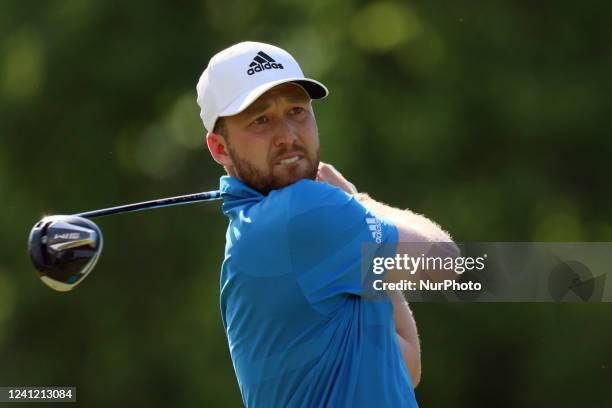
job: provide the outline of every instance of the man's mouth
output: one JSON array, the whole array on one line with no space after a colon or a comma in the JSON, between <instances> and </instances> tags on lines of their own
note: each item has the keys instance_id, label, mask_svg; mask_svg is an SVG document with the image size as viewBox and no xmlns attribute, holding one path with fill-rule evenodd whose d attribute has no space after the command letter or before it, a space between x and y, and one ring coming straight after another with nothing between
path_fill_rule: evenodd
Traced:
<instances>
[{"instance_id":1,"label":"man's mouth","mask_svg":"<svg viewBox=\"0 0 612 408\"><path fill-rule=\"evenodd\" d=\"M280 160L278 160L276 164L279 165L286 165L294 163L302 159L303 159L303 155L302 155L298 153L290 153L282 156Z\"/></svg>"},{"instance_id":2,"label":"man's mouth","mask_svg":"<svg viewBox=\"0 0 612 408\"><path fill-rule=\"evenodd\" d=\"M297 155L290 158L281 160L280 163L281 164L290 164L296 162L302 158L298 157Z\"/></svg>"}]
</instances>

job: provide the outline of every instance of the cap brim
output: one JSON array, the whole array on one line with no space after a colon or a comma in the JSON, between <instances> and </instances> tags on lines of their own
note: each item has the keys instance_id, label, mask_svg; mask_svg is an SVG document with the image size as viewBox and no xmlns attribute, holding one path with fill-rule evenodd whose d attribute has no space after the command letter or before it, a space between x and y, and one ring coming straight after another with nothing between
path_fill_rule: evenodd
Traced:
<instances>
[{"instance_id":1,"label":"cap brim","mask_svg":"<svg viewBox=\"0 0 612 408\"><path fill-rule=\"evenodd\" d=\"M326 97L329 93L326 87L320 82L307 78L300 77L298 78L285 78L280 80L269 82L259 86L240 96L221 112L218 117L232 116L240 113L246 109L258 98L263 94L274 87L284 83L294 83L302 87L312 99L321 99Z\"/></svg>"}]
</instances>

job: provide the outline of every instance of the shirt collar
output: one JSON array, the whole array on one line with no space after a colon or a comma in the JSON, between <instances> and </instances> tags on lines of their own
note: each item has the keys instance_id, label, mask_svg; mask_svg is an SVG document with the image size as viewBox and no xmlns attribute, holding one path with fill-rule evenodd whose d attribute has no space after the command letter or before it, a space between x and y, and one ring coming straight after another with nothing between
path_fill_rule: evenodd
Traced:
<instances>
[{"instance_id":1,"label":"shirt collar","mask_svg":"<svg viewBox=\"0 0 612 408\"><path fill-rule=\"evenodd\" d=\"M236 177L230 176L222 176L220 179L220 190L222 194L224 202L222 206L222 209L225 214L229 216L234 210L243 206L249 203L255 203L261 201L265 196L248 186Z\"/></svg>"}]
</instances>

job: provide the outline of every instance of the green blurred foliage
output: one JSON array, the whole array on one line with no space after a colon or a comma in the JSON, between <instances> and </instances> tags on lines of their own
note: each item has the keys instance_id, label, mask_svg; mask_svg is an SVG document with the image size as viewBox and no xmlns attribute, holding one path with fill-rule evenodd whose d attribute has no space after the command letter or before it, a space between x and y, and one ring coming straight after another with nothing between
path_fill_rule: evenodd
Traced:
<instances>
[{"instance_id":1,"label":"green blurred foliage","mask_svg":"<svg viewBox=\"0 0 612 408\"><path fill-rule=\"evenodd\" d=\"M105 251L95 271L77 290L68 294L53 293L39 282L27 257L26 238L32 224L44 214L72 212L216 188L222 171L207 155L195 99L195 85L210 56L233 43L248 39L275 43L294 53L306 73L327 83L332 95L315 104L322 144L322 159L335 165L362 190L380 200L426 214L449 230L457 241L612 241L612 212L609 179L612 145L607 123L611 109L612 30L610 5L597 2L504 2L294 1L131 1L57 0L45 2L4 0L0 17L0 238L0 385L76 385L82 406L239 406L241 401L220 319L218 273L223 254L226 221L216 202L98 220L105 234ZM424 375L416 394L422 406L609 406L612 380L612 331L609 305L499 304L414 304L422 340Z\"/></svg>"}]
</instances>

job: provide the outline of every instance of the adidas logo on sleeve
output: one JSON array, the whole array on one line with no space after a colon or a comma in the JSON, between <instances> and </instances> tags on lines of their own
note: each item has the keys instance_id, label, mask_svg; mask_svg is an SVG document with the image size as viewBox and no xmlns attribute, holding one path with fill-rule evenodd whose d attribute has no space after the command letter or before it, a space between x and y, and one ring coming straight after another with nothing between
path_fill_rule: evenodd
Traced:
<instances>
[{"instance_id":1,"label":"adidas logo on sleeve","mask_svg":"<svg viewBox=\"0 0 612 408\"><path fill-rule=\"evenodd\" d=\"M259 51L252 61L249 66L250 67L247 71L247 75L252 75L258 72L268 69L284 69L282 64L278 63L271 57L262 51Z\"/></svg>"},{"instance_id":2,"label":"adidas logo on sleeve","mask_svg":"<svg viewBox=\"0 0 612 408\"><path fill-rule=\"evenodd\" d=\"M376 218L367 217L366 219L366 223L367 223L370 231L376 243L382 243L382 226L380 221Z\"/></svg>"}]
</instances>

